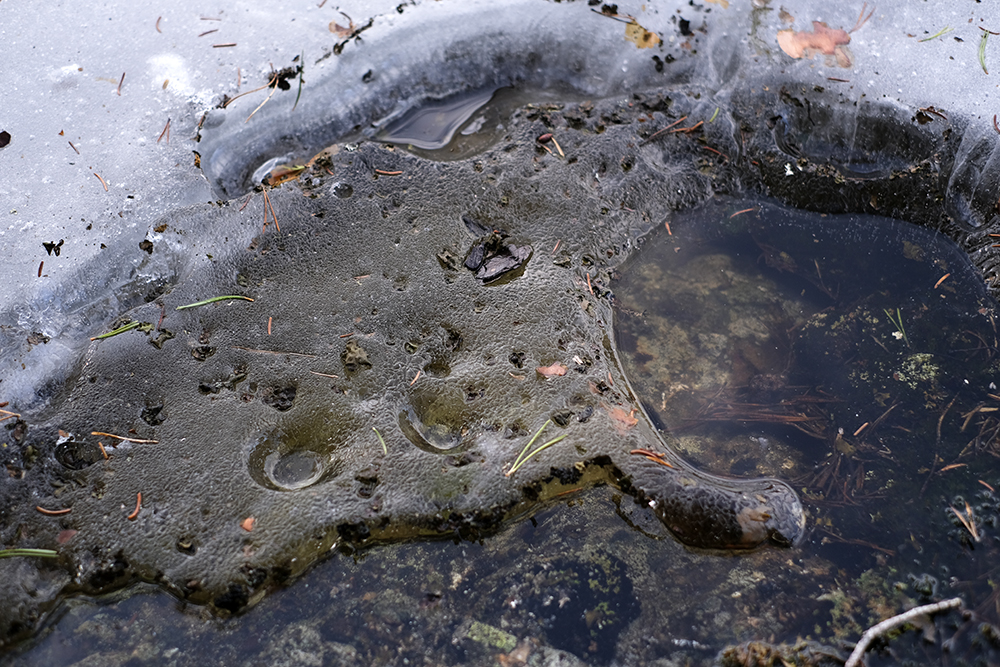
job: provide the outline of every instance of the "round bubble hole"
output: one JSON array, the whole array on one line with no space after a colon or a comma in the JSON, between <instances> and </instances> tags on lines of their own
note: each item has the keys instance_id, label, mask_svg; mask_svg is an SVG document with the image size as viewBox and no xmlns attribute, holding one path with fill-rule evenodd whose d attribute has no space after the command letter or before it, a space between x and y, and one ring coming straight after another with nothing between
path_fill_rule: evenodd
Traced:
<instances>
[{"instance_id":1,"label":"round bubble hole","mask_svg":"<svg viewBox=\"0 0 1000 667\"><path fill-rule=\"evenodd\" d=\"M312 446L297 442L279 430L261 438L251 451L248 462L249 472L256 483L263 487L279 491L295 491L307 488L332 478L340 473L343 464L338 459L330 455L331 443L317 442Z\"/></svg>"}]
</instances>

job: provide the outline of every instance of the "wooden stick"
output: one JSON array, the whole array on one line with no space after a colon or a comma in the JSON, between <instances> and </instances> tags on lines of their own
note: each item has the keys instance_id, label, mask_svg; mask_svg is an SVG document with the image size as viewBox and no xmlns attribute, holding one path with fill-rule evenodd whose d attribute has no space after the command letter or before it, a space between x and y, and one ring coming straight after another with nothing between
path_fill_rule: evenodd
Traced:
<instances>
[{"instance_id":1,"label":"wooden stick","mask_svg":"<svg viewBox=\"0 0 1000 667\"><path fill-rule=\"evenodd\" d=\"M959 598L952 599L913 608L908 611L881 622L866 631L846 662L844 667L857 667L861 662L863 655L872 641L879 636L919 616L932 614L961 606L963 601Z\"/></svg>"}]
</instances>

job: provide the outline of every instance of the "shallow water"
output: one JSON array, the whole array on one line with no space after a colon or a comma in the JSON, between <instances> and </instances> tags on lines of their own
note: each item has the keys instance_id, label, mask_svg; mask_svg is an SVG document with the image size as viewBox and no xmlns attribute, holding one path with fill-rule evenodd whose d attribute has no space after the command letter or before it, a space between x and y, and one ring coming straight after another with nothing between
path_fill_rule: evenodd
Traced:
<instances>
[{"instance_id":1,"label":"shallow water","mask_svg":"<svg viewBox=\"0 0 1000 667\"><path fill-rule=\"evenodd\" d=\"M760 201L720 201L674 217L646 238L615 280L616 331L629 378L653 419L679 435L683 454L722 475L774 475L795 481L810 510L807 539L791 550L768 549L732 557L678 545L648 508L606 487L573 492L528 520L481 540L390 545L335 555L240 618L223 621L152 590L129 597L69 601L41 638L13 664L70 664L96 655L109 662L188 664L195 660L281 664L376 662L384 664L617 664L653 664L660 659L711 665L725 648L763 637L777 644L808 640L795 655L835 655L870 624L918 603L960 594L976 615L962 625L957 613L937 618L937 645L925 644L914 631L892 641L888 657L870 656L869 664L938 658L941 641L950 640L952 655L980 662L995 654L978 623L1000 621L990 581L995 575L1000 502L986 485L996 488L1000 399L992 383L997 376L993 304L962 253L950 241L925 230L882 218L809 215ZM975 537L951 508L967 516L966 499L974 516ZM279 476L281 466L264 463L268 475Z\"/></svg>"}]
</instances>

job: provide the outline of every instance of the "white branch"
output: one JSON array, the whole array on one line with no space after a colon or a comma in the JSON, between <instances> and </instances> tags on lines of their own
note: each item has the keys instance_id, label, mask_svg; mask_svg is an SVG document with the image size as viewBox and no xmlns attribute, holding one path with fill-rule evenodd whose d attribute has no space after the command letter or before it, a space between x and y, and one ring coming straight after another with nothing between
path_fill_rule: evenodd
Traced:
<instances>
[{"instance_id":1,"label":"white branch","mask_svg":"<svg viewBox=\"0 0 1000 667\"><path fill-rule=\"evenodd\" d=\"M921 615L928 615L961 606L963 601L959 598L952 599L913 608L903 613L881 622L865 631L863 635L846 662L844 667L856 667L861 663L862 657L871 642L877 637Z\"/></svg>"}]
</instances>

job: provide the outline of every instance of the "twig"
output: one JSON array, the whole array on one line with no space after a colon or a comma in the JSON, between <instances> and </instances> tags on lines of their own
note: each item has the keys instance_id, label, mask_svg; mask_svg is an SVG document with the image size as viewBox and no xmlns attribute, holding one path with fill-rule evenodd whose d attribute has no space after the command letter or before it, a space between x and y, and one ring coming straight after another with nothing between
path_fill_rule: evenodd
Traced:
<instances>
[{"instance_id":1,"label":"twig","mask_svg":"<svg viewBox=\"0 0 1000 667\"><path fill-rule=\"evenodd\" d=\"M846 662L844 667L857 667L861 662L863 655L872 641L879 636L922 615L929 615L961 606L963 601L959 598L952 599L913 608L908 611L881 622L866 631Z\"/></svg>"}]
</instances>

